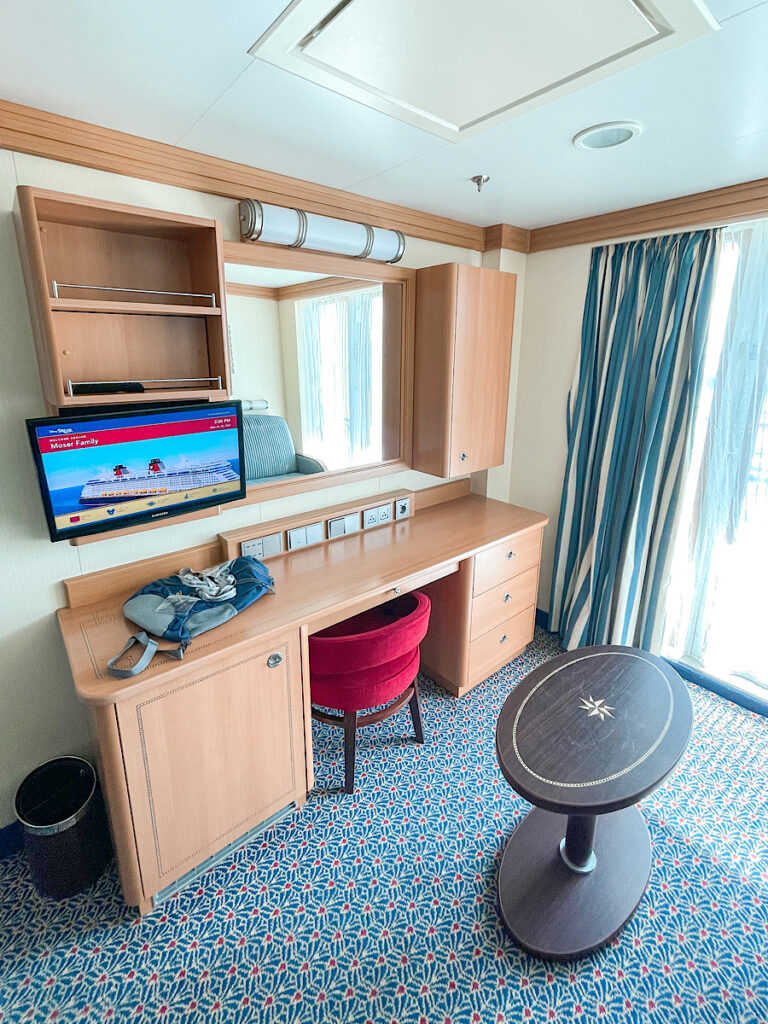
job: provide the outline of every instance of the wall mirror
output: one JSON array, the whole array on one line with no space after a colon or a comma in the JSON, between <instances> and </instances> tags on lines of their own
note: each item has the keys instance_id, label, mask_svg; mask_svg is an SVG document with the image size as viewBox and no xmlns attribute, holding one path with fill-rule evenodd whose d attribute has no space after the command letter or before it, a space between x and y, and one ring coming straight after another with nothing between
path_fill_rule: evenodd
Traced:
<instances>
[{"instance_id":1,"label":"wall mirror","mask_svg":"<svg viewBox=\"0 0 768 1024\"><path fill-rule=\"evenodd\" d=\"M267 253L247 243L230 243L224 249L233 395L244 402L245 444L249 500L264 500L267 486L274 495L315 488L363 477L408 467L410 461L413 271L310 253Z\"/></svg>"}]
</instances>

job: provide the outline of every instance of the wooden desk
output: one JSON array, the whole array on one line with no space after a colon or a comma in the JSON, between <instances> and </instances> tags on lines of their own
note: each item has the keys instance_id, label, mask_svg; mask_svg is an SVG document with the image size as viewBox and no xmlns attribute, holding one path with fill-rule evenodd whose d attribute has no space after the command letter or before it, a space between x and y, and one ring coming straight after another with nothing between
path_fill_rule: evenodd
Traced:
<instances>
[{"instance_id":1,"label":"wooden desk","mask_svg":"<svg viewBox=\"0 0 768 1024\"><path fill-rule=\"evenodd\" d=\"M116 680L107 674L106 663L136 628L122 616L122 603L141 585L187 565L198 570L221 560L223 545L219 541L66 581L69 606L59 611L59 621L79 698L89 705L126 903L148 912L154 896L287 805L302 803L313 783L307 638L309 634L406 591L425 587L433 598L432 626L422 647L424 669L458 696L520 652L532 637L543 515L473 495L422 509L409 519L279 556L269 562L276 589L227 624L194 640L183 662L159 654L150 668L134 679Z\"/></svg>"}]
</instances>

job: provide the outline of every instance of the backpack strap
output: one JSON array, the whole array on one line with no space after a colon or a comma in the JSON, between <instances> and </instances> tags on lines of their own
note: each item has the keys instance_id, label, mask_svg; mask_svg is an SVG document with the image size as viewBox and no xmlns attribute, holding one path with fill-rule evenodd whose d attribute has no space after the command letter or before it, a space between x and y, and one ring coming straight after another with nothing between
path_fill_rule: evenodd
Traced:
<instances>
[{"instance_id":1,"label":"backpack strap","mask_svg":"<svg viewBox=\"0 0 768 1024\"><path fill-rule=\"evenodd\" d=\"M149 636L144 630L131 636L120 652L107 662L107 667L109 674L116 678L125 679L130 678L139 674L148 667L158 649L158 642ZM135 665L127 669L118 669L116 664L123 655L132 647L135 642L144 647L144 651ZM183 659L188 642L180 644L177 649L163 649L162 653L179 660Z\"/></svg>"},{"instance_id":2,"label":"backpack strap","mask_svg":"<svg viewBox=\"0 0 768 1024\"><path fill-rule=\"evenodd\" d=\"M148 636L146 632L142 631L131 636L121 651L107 662L107 668L110 675L120 679L130 678L142 672L150 663L158 648L158 642ZM145 648L138 661L131 668L123 669L115 667L119 660L136 642Z\"/></svg>"}]
</instances>

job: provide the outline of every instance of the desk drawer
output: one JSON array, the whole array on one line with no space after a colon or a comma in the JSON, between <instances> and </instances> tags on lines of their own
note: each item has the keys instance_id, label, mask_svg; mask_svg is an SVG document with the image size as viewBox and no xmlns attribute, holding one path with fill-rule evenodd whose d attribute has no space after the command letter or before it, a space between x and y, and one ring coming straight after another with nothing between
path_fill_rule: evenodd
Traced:
<instances>
[{"instance_id":1,"label":"desk drawer","mask_svg":"<svg viewBox=\"0 0 768 1024\"><path fill-rule=\"evenodd\" d=\"M477 596L539 564L542 535L542 530L537 530L518 536L513 536L476 555L473 594Z\"/></svg>"},{"instance_id":2,"label":"desk drawer","mask_svg":"<svg viewBox=\"0 0 768 1024\"><path fill-rule=\"evenodd\" d=\"M533 636L535 612L535 604L504 621L470 644L468 682L472 684L486 678L517 655L529 643Z\"/></svg>"},{"instance_id":3,"label":"desk drawer","mask_svg":"<svg viewBox=\"0 0 768 1024\"><path fill-rule=\"evenodd\" d=\"M538 566L534 566L510 580L506 581L474 598L472 602L471 633L471 640L475 640L503 622L536 603L538 574Z\"/></svg>"}]
</instances>

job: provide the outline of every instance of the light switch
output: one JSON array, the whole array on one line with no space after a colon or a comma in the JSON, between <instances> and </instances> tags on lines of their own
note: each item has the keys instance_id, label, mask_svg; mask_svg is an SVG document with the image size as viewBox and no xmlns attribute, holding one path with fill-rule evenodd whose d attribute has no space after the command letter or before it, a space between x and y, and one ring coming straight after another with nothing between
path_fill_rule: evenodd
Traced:
<instances>
[{"instance_id":1,"label":"light switch","mask_svg":"<svg viewBox=\"0 0 768 1024\"><path fill-rule=\"evenodd\" d=\"M261 538L263 542L263 557L268 557L283 553L283 534L279 532Z\"/></svg>"},{"instance_id":2,"label":"light switch","mask_svg":"<svg viewBox=\"0 0 768 1024\"><path fill-rule=\"evenodd\" d=\"M360 531L360 512L355 512L346 515L344 518L345 534L355 533Z\"/></svg>"},{"instance_id":3,"label":"light switch","mask_svg":"<svg viewBox=\"0 0 768 1024\"><path fill-rule=\"evenodd\" d=\"M365 529L378 525L379 521L378 514L378 508L364 509L363 516L363 525Z\"/></svg>"},{"instance_id":4,"label":"light switch","mask_svg":"<svg viewBox=\"0 0 768 1024\"><path fill-rule=\"evenodd\" d=\"M289 550L293 550L307 546L307 532L306 527L299 527L288 531L288 546Z\"/></svg>"},{"instance_id":5,"label":"light switch","mask_svg":"<svg viewBox=\"0 0 768 1024\"><path fill-rule=\"evenodd\" d=\"M328 521L328 535L330 539L333 539L342 536L346 533L346 522L345 517L340 517Z\"/></svg>"},{"instance_id":6,"label":"light switch","mask_svg":"<svg viewBox=\"0 0 768 1024\"><path fill-rule=\"evenodd\" d=\"M305 526L307 545L312 545L321 542L325 539L324 533L323 522L321 521Z\"/></svg>"}]
</instances>

